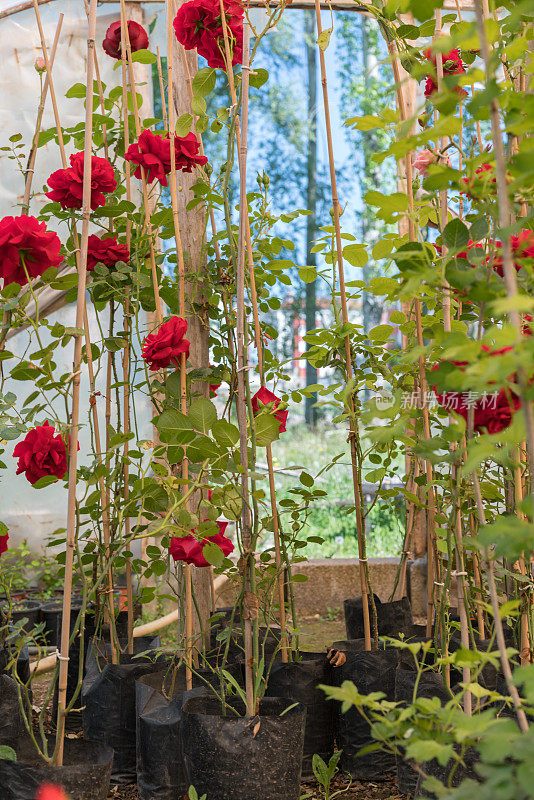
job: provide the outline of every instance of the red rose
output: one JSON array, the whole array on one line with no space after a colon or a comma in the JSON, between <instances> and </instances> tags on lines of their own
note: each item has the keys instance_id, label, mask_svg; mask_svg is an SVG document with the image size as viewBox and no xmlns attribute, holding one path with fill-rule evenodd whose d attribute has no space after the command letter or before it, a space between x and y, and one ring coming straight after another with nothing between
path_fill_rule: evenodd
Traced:
<instances>
[{"instance_id":1,"label":"red rose","mask_svg":"<svg viewBox=\"0 0 534 800\"><path fill-rule=\"evenodd\" d=\"M172 363L179 367L181 354L185 353L187 359L189 355L190 342L183 338L187 330L187 322L181 318L174 316L160 326L157 332L149 334L144 341L142 349L142 356L152 371L168 367Z\"/></svg>"},{"instance_id":2,"label":"red rose","mask_svg":"<svg viewBox=\"0 0 534 800\"><path fill-rule=\"evenodd\" d=\"M35 800L68 800L67 796L62 788L58 786L50 784L42 784L36 796Z\"/></svg>"},{"instance_id":3,"label":"red rose","mask_svg":"<svg viewBox=\"0 0 534 800\"><path fill-rule=\"evenodd\" d=\"M105 52L112 57L117 59L121 59L121 21L116 21L110 25L106 32L106 35L102 45ZM138 23L132 20L127 21L128 29L128 35L132 52L142 49L147 49L149 44L149 38L144 28Z\"/></svg>"},{"instance_id":4,"label":"red rose","mask_svg":"<svg viewBox=\"0 0 534 800\"><path fill-rule=\"evenodd\" d=\"M4 286L14 282L22 286L26 285L28 280L22 263L22 259L30 279L40 276L48 269L52 267L59 267L62 261L60 253L61 243L56 233L52 231L48 231L44 222L39 222L34 216L23 216L16 217L4 217L0 222L0 276L4 281Z\"/></svg>"},{"instance_id":5,"label":"red rose","mask_svg":"<svg viewBox=\"0 0 534 800\"><path fill-rule=\"evenodd\" d=\"M59 202L63 209L82 209L83 188L84 152L79 152L70 156L71 167L58 170L51 174L48 180L48 184L53 190L45 194L53 201ZM93 211L98 207L105 205L105 194L115 190L117 183L112 165L104 158L92 156L91 163L91 193L90 206Z\"/></svg>"},{"instance_id":6,"label":"red rose","mask_svg":"<svg viewBox=\"0 0 534 800\"><path fill-rule=\"evenodd\" d=\"M286 424L288 416L288 409L276 411L282 400L276 397L274 393L263 387L252 397L252 405L254 417L261 411L265 409L270 412L274 411L274 416L279 422L279 433L286 432Z\"/></svg>"},{"instance_id":7,"label":"red rose","mask_svg":"<svg viewBox=\"0 0 534 800\"><path fill-rule=\"evenodd\" d=\"M203 551L204 546L209 543L216 544L222 551L224 556L228 556L234 549L234 545L224 534L228 523L225 521L218 521L219 533L214 536L208 536L199 541L193 534L183 537L171 537L169 552L175 561L180 561L200 567L205 567L209 566L209 562L204 558Z\"/></svg>"},{"instance_id":8,"label":"red rose","mask_svg":"<svg viewBox=\"0 0 534 800\"><path fill-rule=\"evenodd\" d=\"M134 173L135 177L142 178L141 166L145 171L145 176L148 184L157 179L162 186L167 186L166 176L171 172L171 165L170 139L168 135L162 136L153 133L145 128L138 141L130 145L125 155L126 159L138 165ZM174 136L175 160L176 169L191 173L193 166L207 164L207 157L198 155L200 144L194 133L190 132L186 137Z\"/></svg>"},{"instance_id":9,"label":"red rose","mask_svg":"<svg viewBox=\"0 0 534 800\"><path fill-rule=\"evenodd\" d=\"M439 393L434 385L434 391L438 404L450 411L455 411L463 417L467 425L470 407L474 407L474 429L479 432L483 432L485 428L490 433L497 433L507 428L512 420L513 413L521 407L521 399L510 390L502 388L496 393L485 392L481 397L475 392L447 392ZM514 348L508 347L493 350L486 345L482 345L482 351L492 357L502 355L510 351ZM453 361L452 364L460 368L467 366L469 362L461 362ZM431 369L438 369L440 364Z\"/></svg>"},{"instance_id":10,"label":"red rose","mask_svg":"<svg viewBox=\"0 0 534 800\"><path fill-rule=\"evenodd\" d=\"M93 271L97 263L102 263L109 268L115 267L116 263L120 261L128 263L130 258L130 254L127 247L119 243L115 237L111 236L101 238L94 234L88 237L87 271Z\"/></svg>"},{"instance_id":11,"label":"red rose","mask_svg":"<svg viewBox=\"0 0 534 800\"><path fill-rule=\"evenodd\" d=\"M6 533L5 535L1 535L0 538L0 557L6 550L7 552L8 546L9 534Z\"/></svg>"},{"instance_id":12,"label":"red rose","mask_svg":"<svg viewBox=\"0 0 534 800\"><path fill-rule=\"evenodd\" d=\"M43 426L39 426L29 431L25 438L14 447L13 456L19 459L16 475L25 473L28 481L33 485L42 477L52 475L62 479L67 470L67 455L65 443L61 435L54 436L56 430L46 421Z\"/></svg>"},{"instance_id":13,"label":"red rose","mask_svg":"<svg viewBox=\"0 0 534 800\"><path fill-rule=\"evenodd\" d=\"M534 232L530 230L524 230L517 236L511 236L511 245L514 262L514 266L517 272L521 269L523 265L522 260L527 258L534 259ZM504 270L502 256L502 244L499 240L494 242L500 254L495 257L493 261L493 268L502 278L504 275Z\"/></svg>"},{"instance_id":14,"label":"red rose","mask_svg":"<svg viewBox=\"0 0 534 800\"><path fill-rule=\"evenodd\" d=\"M199 54L206 59L210 67L227 69L224 56L225 48L219 0L191 0L180 7L173 23L177 40L188 50L196 48ZM243 55L243 20L244 10L241 4L235 0L224 0L225 17L227 26L233 66L241 63Z\"/></svg>"},{"instance_id":15,"label":"red rose","mask_svg":"<svg viewBox=\"0 0 534 800\"><path fill-rule=\"evenodd\" d=\"M443 70L443 75L449 75L465 73L465 68L459 53L458 49L454 49L442 56ZM438 89L437 82L434 80L437 58L429 47L424 54L427 60L431 61L434 66L434 71L432 75L428 75L426 80L424 94L428 99ZM455 91L463 97L467 96L467 92L462 88L456 85Z\"/></svg>"}]
</instances>

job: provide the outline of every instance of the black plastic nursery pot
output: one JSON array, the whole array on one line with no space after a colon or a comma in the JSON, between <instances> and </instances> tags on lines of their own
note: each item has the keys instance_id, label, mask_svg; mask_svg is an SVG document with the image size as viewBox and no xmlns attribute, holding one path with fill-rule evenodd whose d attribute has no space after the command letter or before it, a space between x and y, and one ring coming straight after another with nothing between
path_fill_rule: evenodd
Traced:
<instances>
[{"instance_id":1,"label":"black plastic nursery pot","mask_svg":"<svg viewBox=\"0 0 534 800\"><path fill-rule=\"evenodd\" d=\"M211 800L298 800L300 793L301 770L306 710L301 704L293 705L284 698L264 698L259 707L259 714L251 718L236 715L227 708L225 716L219 701L215 698L204 695L187 700L182 709L182 734L184 761L189 784L194 786L199 796L205 794ZM240 714L245 710L233 704Z\"/></svg>"},{"instance_id":2,"label":"black plastic nursery pot","mask_svg":"<svg viewBox=\"0 0 534 800\"><path fill-rule=\"evenodd\" d=\"M420 676L417 692L417 698L438 698L442 704L448 702L449 696L440 673L426 672ZM395 701L404 704L412 704L417 674L414 670L397 668L395 678ZM400 793L412 797L416 791L419 774L411 767L410 763L398 754L396 758L397 776L397 786Z\"/></svg>"},{"instance_id":3,"label":"black plastic nursery pot","mask_svg":"<svg viewBox=\"0 0 534 800\"><path fill-rule=\"evenodd\" d=\"M41 604L41 615L44 622L44 634L47 645L52 646L58 646L61 638L62 616L63 605L62 600L51 600ZM74 600L71 605L71 632L82 606L81 603Z\"/></svg>"},{"instance_id":4,"label":"black plastic nursery pot","mask_svg":"<svg viewBox=\"0 0 534 800\"><path fill-rule=\"evenodd\" d=\"M338 748L343 751L340 761L340 768L358 780L371 780L378 781L387 779L387 773L395 769L395 759L393 754L378 750L367 754L359 755L359 750L377 742L371 735L371 728L355 707L350 708L345 714L341 713L341 704L336 703L337 715L337 731L336 736ZM352 681L362 695L381 690L388 700L394 700L397 657L394 647L375 651L356 651L344 650L347 659L345 664L332 670L334 685L341 686L344 681Z\"/></svg>"},{"instance_id":5,"label":"black plastic nursery pot","mask_svg":"<svg viewBox=\"0 0 534 800\"><path fill-rule=\"evenodd\" d=\"M382 603L377 595L373 595L376 608L378 632L379 636L389 636L396 637L400 633L406 633L413 625L411 606L408 596L396 601ZM344 600L344 608L347 639L359 639L364 638L364 625L362 597ZM372 608L369 602L369 610L372 635Z\"/></svg>"},{"instance_id":6,"label":"black plastic nursery pot","mask_svg":"<svg viewBox=\"0 0 534 800\"><path fill-rule=\"evenodd\" d=\"M110 643L102 640L92 640L89 646L86 663L86 674L82 687L82 705L83 731L86 738L108 744L114 751L112 780L117 783L133 783L136 779L136 726L135 681L142 676L160 669L162 657L155 651L160 645L159 638L140 637L134 640L134 656L120 654L120 664L111 664ZM119 639L121 650L126 650L127 642ZM136 654L148 652L148 656L136 657Z\"/></svg>"},{"instance_id":7,"label":"black plastic nursery pot","mask_svg":"<svg viewBox=\"0 0 534 800\"><path fill-rule=\"evenodd\" d=\"M9 607L6 603L3 607L3 611L5 615L9 615L9 622L14 624L24 619L27 620L22 627L25 633L30 633L39 624L40 618L40 610L41 606L40 601L28 599L23 599L14 602L11 609L11 613L9 613Z\"/></svg>"},{"instance_id":8,"label":"black plastic nursery pot","mask_svg":"<svg viewBox=\"0 0 534 800\"><path fill-rule=\"evenodd\" d=\"M193 677L194 690L186 691L186 674L184 664L176 670L167 668L141 677L136 682L137 748L137 781L139 800L175 800L187 792L189 785L186 778L181 742L182 707L187 698L209 693L211 684L217 694L221 694L219 675L214 671L217 665L196 670ZM243 684L243 669L241 664L229 664L224 667L239 683Z\"/></svg>"},{"instance_id":9,"label":"black plastic nursery pot","mask_svg":"<svg viewBox=\"0 0 534 800\"><path fill-rule=\"evenodd\" d=\"M35 800L38 789L44 783L52 784L63 788L71 800L107 800L110 783L111 766L113 757L112 749L101 743L79 739L65 739L63 767L50 766L41 761L30 738L23 737L14 745L17 755L17 761L0 759L0 788L2 800ZM48 748L54 748L51 741Z\"/></svg>"},{"instance_id":10,"label":"black plastic nursery pot","mask_svg":"<svg viewBox=\"0 0 534 800\"><path fill-rule=\"evenodd\" d=\"M335 713L334 704L327 700L325 693L318 686L332 684L332 669L326 658L324 653L301 653L298 660L286 663L276 659L271 668L267 686L267 695L275 697L284 697L300 703L306 708L306 719L302 768L302 778L313 777L312 760L314 754L319 754L327 763L334 750L334 733Z\"/></svg>"},{"instance_id":11,"label":"black plastic nursery pot","mask_svg":"<svg viewBox=\"0 0 534 800\"><path fill-rule=\"evenodd\" d=\"M19 703L18 689L16 681L9 675L4 673L0 673L0 744L13 747L24 731L24 726L22 714Z\"/></svg>"}]
</instances>

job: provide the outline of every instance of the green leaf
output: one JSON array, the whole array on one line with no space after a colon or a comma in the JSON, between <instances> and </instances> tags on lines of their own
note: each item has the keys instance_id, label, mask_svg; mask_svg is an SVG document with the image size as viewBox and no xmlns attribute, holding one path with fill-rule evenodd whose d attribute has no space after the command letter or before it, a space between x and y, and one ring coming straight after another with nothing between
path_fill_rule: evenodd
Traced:
<instances>
[{"instance_id":1,"label":"green leaf","mask_svg":"<svg viewBox=\"0 0 534 800\"><path fill-rule=\"evenodd\" d=\"M368 255L364 244L349 244L343 248L343 257L353 266L358 267L362 267L366 265L368 261Z\"/></svg>"},{"instance_id":2,"label":"green leaf","mask_svg":"<svg viewBox=\"0 0 534 800\"><path fill-rule=\"evenodd\" d=\"M303 266L298 268L298 272L299 276L304 283L312 283L316 280L317 276L317 272L315 267L309 266Z\"/></svg>"},{"instance_id":3,"label":"green leaf","mask_svg":"<svg viewBox=\"0 0 534 800\"><path fill-rule=\"evenodd\" d=\"M220 567L224 560L224 554L219 546L212 542L208 542L202 549L203 555L208 563L215 567Z\"/></svg>"},{"instance_id":4,"label":"green leaf","mask_svg":"<svg viewBox=\"0 0 534 800\"><path fill-rule=\"evenodd\" d=\"M216 81L216 73L215 69L207 67L202 69L197 72L193 79L192 86L194 95L204 97L210 94L214 89Z\"/></svg>"},{"instance_id":5,"label":"green leaf","mask_svg":"<svg viewBox=\"0 0 534 800\"><path fill-rule=\"evenodd\" d=\"M152 64L156 63L157 59L156 55L145 49L140 49L132 53L132 61L135 62L145 64Z\"/></svg>"},{"instance_id":6,"label":"green leaf","mask_svg":"<svg viewBox=\"0 0 534 800\"><path fill-rule=\"evenodd\" d=\"M256 444L259 446L266 446L279 438L279 428L280 424L278 420L272 415L264 412L255 417L255 422Z\"/></svg>"},{"instance_id":7,"label":"green leaf","mask_svg":"<svg viewBox=\"0 0 534 800\"><path fill-rule=\"evenodd\" d=\"M188 417L194 428L200 431L208 432L213 424L217 421L217 412L213 403L205 398L199 398L191 403L188 412Z\"/></svg>"},{"instance_id":8,"label":"green leaf","mask_svg":"<svg viewBox=\"0 0 534 800\"><path fill-rule=\"evenodd\" d=\"M266 83L268 79L269 75L268 70L261 68L255 70L250 72L249 82L251 86L258 89Z\"/></svg>"},{"instance_id":9,"label":"green leaf","mask_svg":"<svg viewBox=\"0 0 534 800\"><path fill-rule=\"evenodd\" d=\"M170 410L162 413L156 420L155 424L160 436L161 441L165 443L176 444L186 444L195 438L195 434L190 421L187 416L175 410Z\"/></svg>"},{"instance_id":10,"label":"green leaf","mask_svg":"<svg viewBox=\"0 0 534 800\"><path fill-rule=\"evenodd\" d=\"M218 443L222 446L229 448L234 446L239 440L239 432L236 426L224 420L217 420L211 427L211 432Z\"/></svg>"},{"instance_id":11,"label":"green leaf","mask_svg":"<svg viewBox=\"0 0 534 800\"><path fill-rule=\"evenodd\" d=\"M86 98L86 85L82 83L77 83L70 87L67 91L65 96L68 98Z\"/></svg>"},{"instance_id":12,"label":"green leaf","mask_svg":"<svg viewBox=\"0 0 534 800\"><path fill-rule=\"evenodd\" d=\"M197 95L192 97L191 103L191 107L194 114L198 116L202 116L206 114L207 106L205 98Z\"/></svg>"},{"instance_id":13,"label":"green leaf","mask_svg":"<svg viewBox=\"0 0 534 800\"><path fill-rule=\"evenodd\" d=\"M469 240L469 232L465 224L459 219L453 219L444 228L442 236L443 244L450 250L459 251L467 247Z\"/></svg>"},{"instance_id":14,"label":"green leaf","mask_svg":"<svg viewBox=\"0 0 534 800\"><path fill-rule=\"evenodd\" d=\"M175 131L178 136L183 138L190 132L193 121L193 116L188 113L181 115L176 122Z\"/></svg>"},{"instance_id":15,"label":"green leaf","mask_svg":"<svg viewBox=\"0 0 534 800\"><path fill-rule=\"evenodd\" d=\"M17 762L17 756L16 751L12 748L6 745L0 745L0 759L10 761Z\"/></svg>"},{"instance_id":16,"label":"green leaf","mask_svg":"<svg viewBox=\"0 0 534 800\"><path fill-rule=\"evenodd\" d=\"M387 341L393 333L395 329L390 325L384 324L372 328L369 332L369 339L373 342L379 343L383 343Z\"/></svg>"},{"instance_id":17,"label":"green leaf","mask_svg":"<svg viewBox=\"0 0 534 800\"><path fill-rule=\"evenodd\" d=\"M323 30L319 36L316 43L322 51L325 51L329 45L331 35L333 31L333 28L328 28L330 29Z\"/></svg>"}]
</instances>

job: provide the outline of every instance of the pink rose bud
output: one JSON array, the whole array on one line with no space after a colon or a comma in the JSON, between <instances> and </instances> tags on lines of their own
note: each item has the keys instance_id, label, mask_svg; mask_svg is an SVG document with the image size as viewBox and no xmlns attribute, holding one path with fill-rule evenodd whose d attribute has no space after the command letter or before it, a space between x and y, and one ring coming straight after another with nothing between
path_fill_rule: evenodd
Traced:
<instances>
[{"instance_id":1,"label":"pink rose bud","mask_svg":"<svg viewBox=\"0 0 534 800\"><path fill-rule=\"evenodd\" d=\"M436 162L436 156L429 149L424 149L418 153L413 163L414 168L418 171L421 176L426 175L429 165Z\"/></svg>"},{"instance_id":2,"label":"pink rose bud","mask_svg":"<svg viewBox=\"0 0 534 800\"><path fill-rule=\"evenodd\" d=\"M45 61L43 57L40 57L36 58L34 66L36 71L39 73L42 73L46 71L46 66Z\"/></svg>"}]
</instances>

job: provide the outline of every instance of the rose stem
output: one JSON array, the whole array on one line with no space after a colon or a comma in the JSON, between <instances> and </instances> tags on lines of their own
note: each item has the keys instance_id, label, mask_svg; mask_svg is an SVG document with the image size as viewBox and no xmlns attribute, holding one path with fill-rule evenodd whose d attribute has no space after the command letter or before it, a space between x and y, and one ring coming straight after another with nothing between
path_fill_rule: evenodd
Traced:
<instances>
[{"instance_id":1,"label":"rose stem","mask_svg":"<svg viewBox=\"0 0 534 800\"><path fill-rule=\"evenodd\" d=\"M236 128L236 141L238 152L240 175L244 173L244 189L243 196L239 204L244 203L244 209L245 243L249 274L250 294L253 312L255 345L257 350L259 377L261 386L265 386L261 332L255 281L254 265L246 189L246 161L247 145L246 141L241 143L240 121L237 109L237 96L233 71L229 39L223 0L219 0L223 32L226 62L232 102L235 114ZM273 535L275 550L275 563L277 574L277 584L279 601L281 638L281 657L283 664L288 661L288 646L286 628L285 585L280 540L279 519L276 501L276 492L271 444L266 445L266 453L269 482L271 511L273 524ZM245 102L245 84L248 92L250 68L249 64L243 61L244 67L242 90L242 101ZM248 35L248 25L244 25L246 30ZM248 109L248 94L246 100Z\"/></svg>"},{"instance_id":2,"label":"rose stem","mask_svg":"<svg viewBox=\"0 0 534 800\"><path fill-rule=\"evenodd\" d=\"M25 188L22 205L22 211L23 215L27 215L29 211L31 189L38 146L38 142L46 100L49 87L49 78L47 71L39 104L36 124L30 152L25 171L26 176L25 181ZM64 18L64 14L60 14L51 51L49 57L50 70L52 70L59 38Z\"/></svg>"},{"instance_id":3,"label":"rose stem","mask_svg":"<svg viewBox=\"0 0 534 800\"><path fill-rule=\"evenodd\" d=\"M76 541L76 506L77 460L79 419L80 381L82 361L82 337L79 331L84 325L87 254L91 206L91 169L93 122L93 54L95 43L97 0L91 0L88 28L87 51L85 137L84 146L84 162L82 208L81 254L78 264L78 283L76 317L76 327L78 331L74 336L73 385L71 429L69 445L68 495L65 577L63 600L59 676L59 685L56 752L54 760L55 765L62 766L63 758L67 681L74 549ZM43 45L43 52L48 74L50 75L48 58L38 11L37 0L34 3Z\"/></svg>"},{"instance_id":4,"label":"rose stem","mask_svg":"<svg viewBox=\"0 0 534 800\"><path fill-rule=\"evenodd\" d=\"M151 271L155 303L156 320L160 325L163 319L154 247L154 242L151 223L147 181L144 167L140 165L142 191L144 210L146 223L147 235L149 242ZM141 134L141 128L137 98L136 85L132 54L127 23L125 0L120 0L121 14L121 40L126 46L126 50L129 75L129 79L132 97L136 134L138 140Z\"/></svg>"},{"instance_id":5,"label":"rose stem","mask_svg":"<svg viewBox=\"0 0 534 800\"><path fill-rule=\"evenodd\" d=\"M178 213L175 150L175 125L174 116L175 110L173 94L173 71L172 12L170 0L166 0L167 28L167 51L168 129L170 145L170 160L171 168L169 185L171 198L173 223L177 250L179 286L179 305L181 317L185 319L186 314L185 299L185 267ZM188 689L192 688L193 615L192 604L192 576L190 564L183 564L183 580L185 584L185 624L186 684ZM180 359L181 412L187 416L186 354L182 353ZM185 448L182 463L182 477L186 482L189 476L188 461ZM189 511L189 500L186 500L186 510ZM187 484L183 485L184 492Z\"/></svg>"},{"instance_id":6,"label":"rose stem","mask_svg":"<svg viewBox=\"0 0 534 800\"><path fill-rule=\"evenodd\" d=\"M124 327L127 334L126 339L127 343L123 355L123 376L124 382L123 401L124 409L123 420L125 436L130 432L130 348L129 289L125 291L124 314ZM131 557L127 557L126 563L127 613L128 647L128 653L133 656L133 631L134 619L132 573ZM124 142L125 153L129 146L129 130L127 96L127 69L125 48L121 47L121 62L122 86ZM128 441L125 441L123 453L124 500L127 506L129 498L129 484ZM127 202L132 200L130 162L125 159L124 164ZM126 220L126 246L129 252L131 244L131 221L128 214ZM128 542L130 538L130 515L125 516L125 537ZM123 36L125 24L121 17L121 42Z\"/></svg>"}]
</instances>

